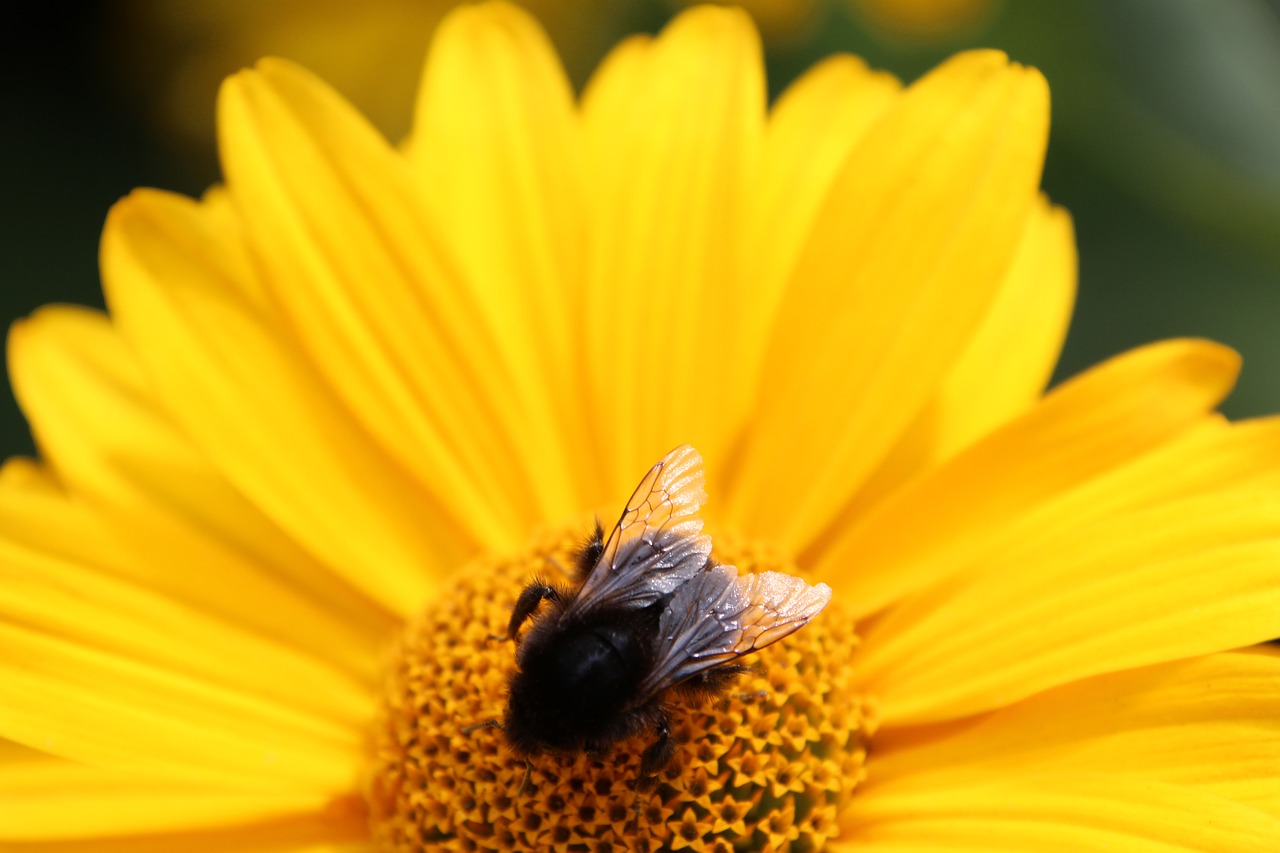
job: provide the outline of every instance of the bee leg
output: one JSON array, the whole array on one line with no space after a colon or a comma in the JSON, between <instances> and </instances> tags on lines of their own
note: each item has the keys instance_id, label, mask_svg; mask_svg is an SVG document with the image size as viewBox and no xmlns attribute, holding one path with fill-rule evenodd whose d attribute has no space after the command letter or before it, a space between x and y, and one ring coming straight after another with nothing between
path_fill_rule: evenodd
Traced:
<instances>
[{"instance_id":1,"label":"bee leg","mask_svg":"<svg viewBox=\"0 0 1280 853\"><path fill-rule=\"evenodd\" d=\"M462 734L467 735L484 728L491 728L500 730L504 729L502 723L496 719L490 719L479 723L463 727L460 731Z\"/></svg>"},{"instance_id":2,"label":"bee leg","mask_svg":"<svg viewBox=\"0 0 1280 853\"><path fill-rule=\"evenodd\" d=\"M727 699L735 698L745 702L762 702L768 700L770 696L769 691L759 690L761 691L743 692L728 694Z\"/></svg>"},{"instance_id":3,"label":"bee leg","mask_svg":"<svg viewBox=\"0 0 1280 853\"><path fill-rule=\"evenodd\" d=\"M632 832L638 831L642 812L643 800L642 791L638 785L633 796L633 810L632 819L627 828Z\"/></svg>"},{"instance_id":4,"label":"bee leg","mask_svg":"<svg viewBox=\"0 0 1280 853\"><path fill-rule=\"evenodd\" d=\"M516 798L518 801L520 796L530 781L533 767L532 763L528 757L524 757L525 771L520 785L516 793Z\"/></svg>"},{"instance_id":5,"label":"bee leg","mask_svg":"<svg viewBox=\"0 0 1280 853\"><path fill-rule=\"evenodd\" d=\"M523 622L530 617L544 600L557 600L560 596L559 590L538 579L525 586L513 607L507 630L505 635L490 635L490 639L507 640L515 639Z\"/></svg>"},{"instance_id":6,"label":"bee leg","mask_svg":"<svg viewBox=\"0 0 1280 853\"><path fill-rule=\"evenodd\" d=\"M641 758L640 777L637 787L650 787L656 780L656 775L670 763L674 756L675 746L669 737L670 729L665 715L658 718L656 726L657 740L646 749Z\"/></svg>"},{"instance_id":7,"label":"bee leg","mask_svg":"<svg viewBox=\"0 0 1280 853\"><path fill-rule=\"evenodd\" d=\"M738 676L749 672L758 675L763 674L760 669L739 664L726 664L711 670L706 671L688 680L677 688L682 694L697 699L710 696L719 696L721 707L728 708L730 700L737 699L746 702L758 702L767 700L770 695L768 691L761 690L757 691L727 692L728 688Z\"/></svg>"},{"instance_id":8,"label":"bee leg","mask_svg":"<svg viewBox=\"0 0 1280 853\"><path fill-rule=\"evenodd\" d=\"M646 749L641 758L640 774L636 783L633 804L633 815L630 827L633 831L638 828L643 804L643 793L656 785L658 773L670 763L674 756L675 747L669 737L670 729L665 715L660 715L657 719L655 729L657 740Z\"/></svg>"},{"instance_id":9,"label":"bee leg","mask_svg":"<svg viewBox=\"0 0 1280 853\"><path fill-rule=\"evenodd\" d=\"M739 664L723 664L715 668L700 673L675 687L678 693L695 701L699 701L718 696L727 701L728 697L725 692L739 674L749 671L747 667Z\"/></svg>"},{"instance_id":10,"label":"bee leg","mask_svg":"<svg viewBox=\"0 0 1280 853\"><path fill-rule=\"evenodd\" d=\"M745 702L753 703L767 701L771 695L768 690L758 690L756 691L749 691L737 692L728 694L727 698L735 698ZM764 668L758 665L738 665L740 673L749 673L759 676L763 676L766 674Z\"/></svg>"}]
</instances>

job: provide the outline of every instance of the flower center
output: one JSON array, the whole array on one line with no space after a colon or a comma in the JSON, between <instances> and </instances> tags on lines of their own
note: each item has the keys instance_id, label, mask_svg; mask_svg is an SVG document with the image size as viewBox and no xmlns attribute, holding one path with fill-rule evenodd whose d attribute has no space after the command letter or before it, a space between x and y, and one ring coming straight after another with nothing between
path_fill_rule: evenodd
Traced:
<instances>
[{"instance_id":1,"label":"flower center","mask_svg":"<svg viewBox=\"0 0 1280 853\"><path fill-rule=\"evenodd\" d=\"M515 597L533 575L563 582L558 566L571 566L582 530L545 536L519 558L481 560L404 630L391 659L367 788L374 838L385 851L440 849L499 851L536 850L618 851L692 848L698 850L813 850L838 833L837 820L863 776L866 740L875 726L870 703L856 691L846 663L857 640L853 625L836 599L813 622L786 639L745 660L752 670L737 677L724 694L698 700L672 698L668 705L674 757L650 784L639 785L641 757L654 738L643 736L619 742L604 754L534 755L526 762L509 748L497 723L503 717L507 677L514 667L515 644L490 638L505 631ZM716 559L736 565L741 573L775 570L797 574L795 567L763 547L716 538Z\"/></svg>"}]
</instances>

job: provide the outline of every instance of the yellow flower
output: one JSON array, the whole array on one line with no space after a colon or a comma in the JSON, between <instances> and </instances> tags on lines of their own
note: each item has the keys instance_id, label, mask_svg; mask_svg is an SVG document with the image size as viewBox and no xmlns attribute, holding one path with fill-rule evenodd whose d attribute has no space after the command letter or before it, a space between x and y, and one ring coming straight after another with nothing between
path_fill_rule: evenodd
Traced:
<instances>
[{"instance_id":1,"label":"yellow flower","mask_svg":"<svg viewBox=\"0 0 1280 853\"><path fill-rule=\"evenodd\" d=\"M734 3L725 2L721 5L735 6L744 10L751 16L764 41L771 46L796 44L812 37L822 20L826 0L744 0ZM676 10L701 4L697 0L668 0L668 6Z\"/></svg>"},{"instance_id":2,"label":"yellow flower","mask_svg":"<svg viewBox=\"0 0 1280 853\"><path fill-rule=\"evenodd\" d=\"M215 0L189 4L157 0L139 0L108 9L109 27L115 37L104 40L115 76L122 77L159 130L185 144L207 147L214 128L207 106L224 77L265 55L280 56L304 65L348 98L393 141L405 135L414 92L414 77L432 29L459 0L368 0L359 4L336 0L273 0L267 3ZM617 29L620 4L607 10L596 0L521 0L521 4L536 13L578 68L607 45L601 36Z\"/></svg>"},{"instance_id":3,"label":"yellow flower","mask_svg":"<svg viewBox=\"0 0 1280 853\"><path fill-rule=\"evenodd\" d=\"M844 0L844 3L863 24L882 36L915 43L958 39L972 34L997 16L1001 4L992 0ZM773 46L793 44L813 37L829 7L839 5L833 0L741 0L733 3L723 0L726 5L738 6L748 12L756 22L766 42ZM670 4L679 7L695 5L696 0L667 0Z\"/></svg>"},{"instance_id":4,"label":"yellow flower","mask_svg":"<svg viewBox=\"0 0 1280 853\"><path fill-rule=\"evenodd\" d=\"M987 22L997 14L1001 5L993 0L847 0L856 12L870 24L884 33L912 40L937 40L959 37L971 32Z\"/></svg>"},{"instance_id":5,"label":"yellow flower","mask_svg":"<svg viewBox=\"0 0 1280 853\"><path fill-rule=\"evenodd\" d=\"M433 41L409 146L392 148L333 93L295 66L272 60L227 82L218 109L227 185L200 202L140 190L112 210L101 253L110 316L53 306L12 330L9 364L42 461L10 460L0 481L0 713L0 839L8 850L319 851L392 849L1273 850L1280 836L1280 659L1258 644L1280 634L1280 423L1227 423L1212 411L1235 380L1237 357L1207 341L1168 341L1121 356L1041 396L1067 323L1075 277L1071 224L1037 193L1049 112L1043 79L990 51L960 55L909 88L844 56L817 65L767 111L757 37L742 12L704 8L683 14L660 36L618 46L576 102L546 40L523 12L495 3L452 13ZM834 587L834 601L811 625L763 653L736 695L677 708L677 758L653 791L634 793L640 738L607 755L536 756L528 769L482 721L499 716L512 647L494 641L523 579L566 557L596 511L614 518L647 466L684 441L703 451L716 556L748 570L776 567Z\"/></svg>"}]
</instances>

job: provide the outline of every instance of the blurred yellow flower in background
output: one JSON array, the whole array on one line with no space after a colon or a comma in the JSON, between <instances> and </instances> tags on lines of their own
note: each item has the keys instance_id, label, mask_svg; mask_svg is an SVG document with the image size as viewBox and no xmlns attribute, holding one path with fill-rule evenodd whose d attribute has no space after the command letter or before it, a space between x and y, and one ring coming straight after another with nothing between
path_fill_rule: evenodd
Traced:
<instances>
[{"instance_id":1,"label":"blurred yellow flower in background","mask_svg":"<svg viewBox=\"0 0 1280 853\"><path fill-rule=\"evenodd\" d=\"M719 5L741 8L751 16L765 42L771 44L792 44L809 39L815 35L815 29L820 25L821 15L829 0L747 0L739 3L724 2ZM675 10L701 5L695 0L667 0L668 5Z\"/></svg>"},{"instance_id":2,"label":"blurred yellow flower in background","mask_svg":"<svg viewBox=\"0 0 1280 853\"><path fill-rule=\"evenodd\" d=\"M927 42L959 39L979 28L995 16L1001 4L995 0L742 0L735 2L725 1L723 5L740 7L753 17L766 42L785 45L816 36L825 12L838 6L853 12L864 25L880 36L912 42ZM696 0L667 0L677 7L696 5Z\"/></svg>"},{"instance_id":3,"label":"blurred yellow flower in background","mask_svg":"<svg viewBox=\"0 0 1280 853\"><path fill-rule=\"evenodd\" d=\"M187 144L206 146L214 131L208 106L224 77L266 55L294 60L315 73L351 101L389 138L396 141L406 134L422 58L434 26L462 0L374 0L362 3L321 0L178 2L171 0L143 0L119 6L114 24L123 37L115 46L116 72L132 82L130 86L152 100L144 106L162 130ZM626 5L608 0L524 0L519 4L534 13L553 36L559 49L579 70L619 35Z\"/></svg>"},{"instance_id":4,"label":"blurred yellow flower in background","mask_svg":"<svg viewBox=\"0 0 1280 853\"><path fill-rule=\"evenodd\" d=\"M919 39L953 38L978 26L992 17L1001 5L997 0L847 0L870 23L888 33L904 37Z\"/></svg>"},{"instance_id":5,"label":"blurred yellow flower in background","mask_svg":"<svg viewBox=\"0 0 1280 853\"><path fill-rule=\"evenodd\" d=\"M110 313L50 306L11 331L10 372L42 457L9 461L0 482L0 734L15 743L0 753L0 840L19 849L201 850L552 849L1272 849L1280 838L1280 659L1259 644L1280 633L1280 423L1229 423L1215 412L1240 366L1234 352L1201 340L1175 340L1129 352L1043 394L1070 317L1076 274L1072 223L1038 192L1048 128L1048 90L1040 75L988 50L961 54L909 87L847 55L820 62L768 109L758 36L743 12L704 7L682 14L658 37L623 41L576 98L547 38L525 12L496 2L450 13L433 40L407 145L392 145L325 84L292 63L268 59L224 84L217 121L227 184L200 201L140 190L113 209L102 240L102 272ZM529 791L499 733L462 731L499 711L511 647L488 644L524 579L580 540L592 512L615 515L640 473L671 447L690 441L705 455L717 556L748 570L780 568L833 586L833 606L743 682L765 697L684 708L673 772L632 811L637 745L614 755L535 758Z\"/></svg>"}]
</instances>

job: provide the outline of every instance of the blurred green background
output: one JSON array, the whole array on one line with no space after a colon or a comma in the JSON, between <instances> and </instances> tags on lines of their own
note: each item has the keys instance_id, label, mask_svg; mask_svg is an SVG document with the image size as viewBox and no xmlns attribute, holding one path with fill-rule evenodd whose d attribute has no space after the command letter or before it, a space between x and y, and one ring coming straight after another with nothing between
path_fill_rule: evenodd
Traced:
<instances>
[{"instance_id":1,"label":"blurred green background","mask_svg":"<svg viewBox=\"0 0 1280 853\"><path fill-rule=\"evenodd\" d=\"M1228 343L1245 355L1245 375L1225 411L1237 418L1280 410L1280 104L1280 0L1098 0L1094 2L913 0L914 20L894 20L873 0L752 0L765 26L771 89L775 93L821 55L849 50L909 81L959 48L997 47L1046 73L1054 96L1054 119L1044 184L1051 197L1074 214L1080 254L1079 304L1058 374L1063 377L1133 345L1169 336L1200 335ZM158 186L196 196L218 177L211 135L215 80L266 52L289 56L315 69L374 116L394 138L403 132L418 64L441 4L386 0L381 3L136 1L22 5L9 10L0 86L5 128L0 138L4 198L0 199L0 309L5 325L48 301L101 305L96 262L98 235L108 207L135 186ZM656 30L678 8L677 0L530 0L566 56L571 75L579 85L612 41L627 32ZM0 406L0 449L6 455L32 452L29 434L11 395Z\"/></svg>"}]
</instances>

